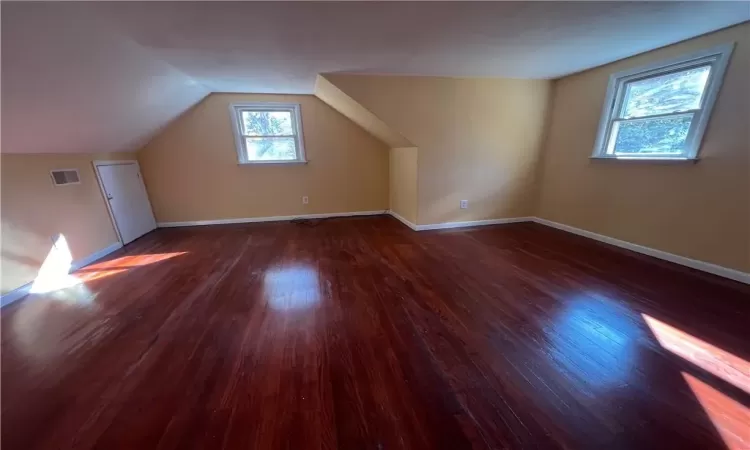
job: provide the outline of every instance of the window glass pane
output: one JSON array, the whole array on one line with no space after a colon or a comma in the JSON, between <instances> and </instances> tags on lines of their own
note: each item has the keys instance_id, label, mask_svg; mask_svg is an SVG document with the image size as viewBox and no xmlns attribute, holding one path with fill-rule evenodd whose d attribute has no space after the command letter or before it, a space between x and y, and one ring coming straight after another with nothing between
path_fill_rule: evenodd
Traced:
<instances>
[{"instance_id":1,"label":"window glass pane","mask_svg":"<svg viewBox=\"0 0 750 450\"><path fill-rule=\"evenodd\" d=\"M251 161L297 160L295 138L289 137L257 137L251 138L245 138L246 145L247 159Z\"/></svg>"},{"instance_id":2,"label":"window glass pane","mask_svg":"<svg viewBox=\"0 0 750 450\"><path fill-rule=\"evenodd\" d=\"M292 119L292 115L291 111L241 111L241 115L244 135L253 136L288 136L293 135Z\"/></svg>"},{"instance_id":3,"label":"window glass pane","mask_svg":"<svg viewBox=\"0 0 750 450\"><path fill-rule=\"evenodd\" d=\"M702 96L710 71L710 66L704 66L628 83L627 82L621 117L626 118L641 117L689 110L699 108Z\"/></svg>"},{"instance_id":4,"label":"window glass pane","mask_svg":"<svg viewBox=\"0 0 750 450\"><path fill-rule=\"evenodd\" d=\"M609 153L620 155L682 154L693 116L693 114L685 114L685 115L628 121L619 121L613 123Z\"/></svg>"}]
</instances>

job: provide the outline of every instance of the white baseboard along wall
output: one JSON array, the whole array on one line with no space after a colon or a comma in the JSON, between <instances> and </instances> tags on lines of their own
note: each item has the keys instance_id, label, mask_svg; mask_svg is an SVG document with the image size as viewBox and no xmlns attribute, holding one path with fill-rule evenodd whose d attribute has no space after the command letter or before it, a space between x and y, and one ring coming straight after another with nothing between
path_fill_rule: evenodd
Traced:
<instances>
[{"instance_id":1,"label":"white baseboard along wall","mask_svg":"<svg viewBox=\"0 0 750 450\"><path fill-rule=\"evenodd\" d=\"M688 267L747 284L750 284L750 274L736 270L670 253L610 237L567 225L536 217L527 217L483 220L462 222L453 222L436 224L420 225L413 224L397 214L391 211L388 213L416 231L447 229L522 222L533 222L558 229L629 250Z\"/></svg>"},{"instance_id":2,"label":"white baseboard along wall","mask_svg":"<svg viewBox=\"0 0 750 450\"><path fill-rule=\"evenodd\" d=\"M110 245L83 258L76 260L71 263L70 272L75 271L92 263L100 259L121 248L122 248L122 244L118 242ZM32 281L5 294L0 297L0 307L4 307L8 304L12 303L29 294L34 282Z\"/></svg>"},{"instance_id":3,"label":"white baseboard along wall","mask_svg":"<svg viewBox=\"0 0 750 450\"><path fill-rule=\"evenodd\" d=\"M697 260L628 242L574 227L540 218L534 217L534 222L592 239L660 259L730 279L750 285L750 274L718 265Z\"/></svg>"},{"instance_id":4,"label":"white baseboard along wall","mask_svg":"<svg viewBox=\"0 0 750 450\"><path fill-rule=\"evenodd\" d=\"M388 214L395 218L414 231L440 230L491 225L525 222L534 222L629 250L747 284L750 284L750 274L736 270L628 242L567 225L536 217L526 217L480 220L419 225L412 223L393 211L386 210L338 213L311 214L292 216L279 216L193 221L177 222L158 222L157 227L176 227L227 224L285 221L300 219L316 219L340 217L369 216ZM74 262L71 266L71 271L77 270L121 248L122 243L114 243L103 249ZM29 294L33 281L1 296L0 307L11 303Z\"/></svg>"},{"instance_id":5,"label":"white baseboard along wall","mask_svg":"<svg viewBox=\"0 0 750 450\"><path fill-rule=\"evenodd\" d=\"M226 224L254 223L265 222L272 222L287 221L303 219L316 219L342 217L367 216L388 214L388 210L377 210L373 211L364 211L333 213L311 214L287 216L276 216L243 218L222 219L212 220L187 221L173 222L158 222L156 227L163 228L176 227L197 226Z\"/></svg>"}]
</instances>

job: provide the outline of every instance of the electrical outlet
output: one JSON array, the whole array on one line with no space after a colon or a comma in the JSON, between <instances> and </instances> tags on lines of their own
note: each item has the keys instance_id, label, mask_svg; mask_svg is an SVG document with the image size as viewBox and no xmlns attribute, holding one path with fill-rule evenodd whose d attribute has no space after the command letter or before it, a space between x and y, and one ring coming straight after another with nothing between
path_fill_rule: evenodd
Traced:
<instances>
[{"instance_id":1,"label":"electrical outlet","mask_svg":"<svg viewBox=\"0 0 750 450\"><path fill-rule=\"evenodd\" d=\"M309 199L308 196L303 196L302 198L302 202L303 204L307 204L309 203Z\"/></svg>"},{"instance_id":2,"label":"electrical outlet","mask_svg":"<svg viewBox=\"0 0 750 450\"><path fill-rule=\"evenodd\" d=\"M461 200L460 203L460 208L463 209L468 209L468 200Z\"/></svg>"}]
</instances>

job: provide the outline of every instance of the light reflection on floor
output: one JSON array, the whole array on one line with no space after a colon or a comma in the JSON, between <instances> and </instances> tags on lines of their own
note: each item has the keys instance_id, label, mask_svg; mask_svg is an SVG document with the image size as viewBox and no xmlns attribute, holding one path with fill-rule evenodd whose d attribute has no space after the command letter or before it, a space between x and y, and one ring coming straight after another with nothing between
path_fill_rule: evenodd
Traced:
<instances>
[{"instance_id":1,"label":"light reflection on floor","mask_svg":"<svg viewBox=\"0 0 750 450\"><path fill-rule=\"evenodd\" d=\"M72 274L70 273L73 260L70 250L64 235L59 234L43 263L30 289L30 294L44 294L64 291L91 281L122 273L130 269L158 262L185 254L187 252L176 252L125 256L87 266ZM56 295L64 299L70 299L72 295ZM91 299L91 295L84 295L79 298Z\"/></svg>"},{"instance_id":2,"label":"light reflection on floor","mask_svg":"<svg viewBox=\"0 0 750 450\"><path fill-rule=\"evenodd\" d=\"M266 300L272 309L285 311L309 308L320 301L318 274L316 268L310 265L295 264L271 268L264 274L264 292Z\"/></svg>"},{"instance_id":3,"label":"light reflection on floor","mask_svg":"<svg viewBox=\"0 0 750 450\"><path fill-rule=\"evenodd\" d=\"M734 355L648 315L642 314L645 321L662 347L750 394L750 363Z\"/></svg>"},{"instance_id":4,"label":"light reflection on floor","mask_svg":"<svg viewBox=\"0 0 750 450\"><path fill-rule=\"evenodd\" d=\"M59 358L63 358L72 349L84 342L93 343L97 334L89 332L97 326L96 318L101 307L95 302L96 294L91 292L84 283L71 287L47 293L34 294L23 300L11 324L12 338L17 344L18 351L25 355L30 362L39 363L41 367ZM76 333L69 332L73 324L81 324L75 327Z\"/></svg>"},{"instance_id":5,"label":"light reflection on floor","mask_svg":"<svg viewBox=\"0 0 750 450\"><path fill-rule=\"evenodd\" d=\"M97 294L89 289L86 283L126 272L135 268L162 261L185 254L186 252L163 253L125 256L87 266L73 273L69 273L73 260L66 240L63 235L59 235L43 263L30 289L30 296L22 301L12 323L13 332L19 343L19 347L31 360L42 362L65 355L67 346L74 347L80 344L75 335L66 334L71 322L82 324L76 329L85 334L87 330L98 330L102 324L95 321L88 322L100 308L95 302ZM86 334L85 342L92 343L92 335L101 336L101 332Z\"/></svg>"},{"instance_id":6,"label":"light reflection on floor","mask_svg":"<svg viewBox=\"0 0 750 450\"><path fill-rule=\"evenodd\" d=\"M750 394L750 364L745 360L646 314L641 315L661 346L676 355ZM729 450L750 449L750 409L690 374L682 372L683 377L710 419Z\"/></svg>"},{"instance_id":7,"label":"light reflection on floor","mask_svg":"<svg viewBox=\"0 0 750 450\"><path fill-rule=\"evenodd\" d=\"M632 316L606 298L596 295L584 295L572 300L558 317L549 333L552 355L565 371L573 375L588 387L598 390L620 386L627 382L635 365L636 343L641 333L638 327L628 318Z\"/></svg>"},{"instance_id":8,"label":"light reflection on floor","mask_svg":"<svg viewBox=\"0 0 750 450\"><path fill-rule=\"evenodd\" d=\"M695 377L683 372L682 375L711 420L729 450L745 450L750 449L750 410L743 405L718 391Z\"/></svg>"},{"instance_id":9,"label":"light reflection on floor","mask_svg":"<svg viewBox=\"0 0 750 450\"><path fill-rule=\"evenodd\" d=\"M124 256L110 260L90 265L80 270L82 271L96 271L118 269L124 269L142 266L155 263L186 254L188 252L172 252L168 253L142 254Z\"/></svg>"}]
</instances>

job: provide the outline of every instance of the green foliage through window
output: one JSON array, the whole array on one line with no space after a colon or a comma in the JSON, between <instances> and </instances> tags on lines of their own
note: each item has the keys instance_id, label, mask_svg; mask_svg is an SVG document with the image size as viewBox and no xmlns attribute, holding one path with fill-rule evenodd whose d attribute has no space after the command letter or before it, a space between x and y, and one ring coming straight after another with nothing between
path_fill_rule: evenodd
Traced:
<instances>
[{"instance_id":1,"label":"green foliage through window","mask_svg":"<svg viewBox=\"0 0 750 450\"><path fill-rule=\"evenodd\" d=\"M679 154L683 152L694 114L683 112L699 109L711 68L710 64L685 70L633 81L626 83L619 121L613 122L610 137L613 154Z\"/></svg>"},{"instance_id":2,"label":"green foliage through window","mask_svg":"<svg viewBox=\"0 0 750 450\"><path fill-rule=\"evenodd\" d=\"M248 160L280 160L295 160L297 157L291 111L242 111L241 115L245 145Z\"/></svg>"},{"instance_id":3,"label":"green foliage through window","mask_svg":"<svg viewBox=\"0 0 750 450\"><path fill-rule=\"evenodd\" d=\"M615 125L617 129L612 131L615 142L614 150L616 154L661 153L680 153L684 146L691 123L692 114L620 122Z\"/></svg>"}]
</instances>

